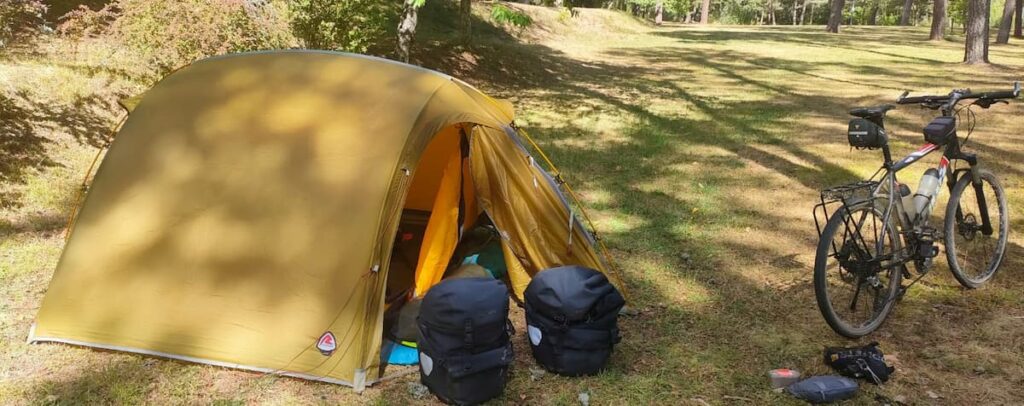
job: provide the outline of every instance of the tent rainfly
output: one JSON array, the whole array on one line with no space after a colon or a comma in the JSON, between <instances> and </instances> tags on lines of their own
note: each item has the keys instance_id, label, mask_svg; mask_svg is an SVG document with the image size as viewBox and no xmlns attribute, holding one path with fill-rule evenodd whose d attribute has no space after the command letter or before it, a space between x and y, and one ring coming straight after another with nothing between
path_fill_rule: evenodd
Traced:
<instances>
[{"instance_id":1,"label":"tent rainfly","mask_svg":"<svg viewBox=\"0 0 1024 406\"><path fill-rule=\"evenodd\" d=\"M231 55L203 60L167 76L138 99L103 159L80 210L30 335L30 342L56 342L138 353L348 385L361 389L383 378L381 353L386 286L397 227L404 209L430 212L412 281L417 296L441 279L461 233L483 211L498 231L512 290L520 297L532 274L558 265L579 264L610 273L611 267L592 234L579 222L564 196L563 184L535 163L514 126L511 104L493 99L460 80L422 68L360 55L310 51L275 51Z\"/></svg>"}]
</instances>

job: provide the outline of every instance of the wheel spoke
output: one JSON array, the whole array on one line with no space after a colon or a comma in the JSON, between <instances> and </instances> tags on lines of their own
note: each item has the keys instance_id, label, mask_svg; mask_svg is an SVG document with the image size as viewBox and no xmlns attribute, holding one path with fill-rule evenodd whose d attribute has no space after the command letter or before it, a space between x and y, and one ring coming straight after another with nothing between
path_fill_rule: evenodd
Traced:
<instances>
[{"instance_id":1,"label":"wheel spoke","mask_svg":"<svg viewBox=\"0 0 1024 406\"><path fill-rule=\"evenodd\" d=\"M861 335L877 327L891 308L890 299L893 280L893 272L900 272L892 264L895 257L895 230L891 224L887 224L880 209L869 205L863 205L848 211L845 216L834 218L829 245L841 239L840 255L828 255L826 261L832 261L824 267L825 291L816 293L822 303L829 303L821 308L834 329L846 335Z\"/></svg>"},{"instance_id":2,"label":"wheel spoke","mask_svg":"<svg viewBox=\"0 0 1024 406\"><path fill-rule=\"evenodd\" d=\"M969 177L957 184L950 202L956 204L955 208L947 211L947 232L954 231L947 241L947 255L951 271L962 284L969 287L976 287L989 279L996 270L1004 250L1007 230L1005 226L1006 218L1005 196L990 172L980 171L982 183L980 188L975 187ZM993 230L987 236L981 229L986 219L982 219L981 201L984 200L989 223ZM955 213L955 219L949 218L951 213Z\"/></svg>"}]
</instances>

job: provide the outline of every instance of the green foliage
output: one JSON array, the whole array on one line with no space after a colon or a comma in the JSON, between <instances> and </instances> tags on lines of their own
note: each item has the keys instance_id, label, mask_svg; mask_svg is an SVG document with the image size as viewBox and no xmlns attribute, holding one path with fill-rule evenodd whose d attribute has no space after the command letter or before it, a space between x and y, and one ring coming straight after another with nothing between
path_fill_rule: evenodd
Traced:
<instances>
[{"instance_id":1,"label":"green foliage","mask_svg":"<svg viewBox=\"0 0 1024 406\"><path fill-rule=\"evenodd\" d=\"M558 20L564 23L569 21L573 16L573 12L570 8L566 7L561 7L559 10Z\"/></svg>"},{"instance_id":2,"label":"green foliage","mask_svg":"<svg viewBox=\"0 0 1024 406\"><path fill-rule=\"evenodd\" d=\"M532 23L532 19L527 15L521 12L512 9L502 4L496 4L492 9L491 16L493 20L501 24L508 24L520 28L524 28L530 26Z\"/></svg>"},{"instance_id":3,"label":"green foliage","mask_svg":"<svg viewBox=\"0 0 1024 406\"><path fill-rule=\"evenodd\" d=\"M70 35L97 35L109 37L139 54L145 67L157 73L165 73L196 60L213 55L238 52L288 47L296 43L288 24L288 10L283 1L261 0L114 0L98 12L82 8L67 17L60 31Z\"/></svg>"},{"instance_id":4,"label":"green foliage","mask_svg":"<svg viewBox=\"0 0 1024 406\"><path fill-rule=\"evenodd\" d=\"M39 32L43 22L43 16L48 7L38 0L0 0L0 48L4 47L11 42L27 38Z\"/></svg>"},{"instance_id":5,"label":"green foliage","mask_svg":"<svg viewBox=\"0 0 1024 406\"><path fill-rule=\"evenodd\" d=\"M309 48L338 50L354 52L365 52L374 42L387 33L387 28L392 24L392 20L397 14L397 2L386 2L378 0L295 0L290 2L289 8L292 15L291 25L296 36L302 39ZM417 0L421 6L424 0Z\"/></svg>"}]
</instances>

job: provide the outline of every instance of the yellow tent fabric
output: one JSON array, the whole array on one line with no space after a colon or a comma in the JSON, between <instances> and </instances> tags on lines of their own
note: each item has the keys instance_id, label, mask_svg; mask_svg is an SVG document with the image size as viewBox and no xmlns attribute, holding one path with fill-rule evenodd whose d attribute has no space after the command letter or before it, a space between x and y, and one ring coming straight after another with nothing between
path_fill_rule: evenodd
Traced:
<instances>
[{"instance_id":1,"label":"yellow tent fabric","mask_svg":"<svg viewBox=\"0 0 1024 406\"><path fill-rule=\"evenodd\" d=\"M451 191L441 183L474 188L469 198L490 215L511 255L505 259L519 273L511 279L519 292L531 274L554 264L579 263L607 272L587 231L577 226L557 188L517 142L510 104L493 100L467 84L437 72L377 58L332 52L279 51L231 55L203 60L169 75L143 95L111 144L81 208L29 337L32 342L58 342L147 354L362 387L379 380L385 285L399 218L406 203L450 208ZM450 159L459 151L435 160L463 170L449 179L425 153L432 141L461 127L468 131L470 148L468 163ZM433 172L436 191L427 185L414 194L413 178ZM330 333L337 345L325 345L322 339ZM453 227L448 215L444 227Z\"/></svg>"},{"instance_id":2,"label":"yellow tent fabric","mask_svg":"<svg viewBox=\"0 0 1024 406\"><path fill-rule=\"evenodd\" d=\"M563 265L576 264L602 270L608 269L594 248L593 238L567 208L566 199L559 193L555 180L536 164L535 160L507 129L477 127L470 154L474 180L481 205L502 231L503 244L513 292L520 298L530 280L529 276L541 270ZM613 283L618 283L618 279L610 278ZM526 240L516 236L530 236Z\"/></svg>"},{"instance_id":3,"label":"yellow tent fabric","mask_svg":"<svg viewBox=\"0 0 1024 406\"><path fill-rule=\"evenodd\" d=\"M424 240L416 270L414 297L421 297L434 285L442 279L445 270L458 242L460 223L459 225L460 199L463 187L462 176L462 164L461 151L458 144L459 140L455 138L455 145L448 149L448 156L432 209L432 213L425 231Z\"/></svg>"}]
</instances>

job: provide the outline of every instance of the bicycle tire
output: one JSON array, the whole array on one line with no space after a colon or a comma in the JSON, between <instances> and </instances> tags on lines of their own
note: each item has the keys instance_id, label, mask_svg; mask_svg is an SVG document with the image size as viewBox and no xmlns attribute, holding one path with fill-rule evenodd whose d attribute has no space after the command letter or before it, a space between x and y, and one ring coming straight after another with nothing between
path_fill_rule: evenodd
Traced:
<instances>
[{"instance_id":1,"label":"bicycle tire","mask_svg":"<svg viewBox=\"0 0 1024 406\"><path fill-rule=\"evenodd\" d=\"M977 288L991 280L997 272L1005 256L1009 231L1008 210L1005 191L998 179L992 172L981 169L977 173L983 183L983 194L985 185L990 185L996 197L997 211L999 217L998 224L992 224L998 227L998 237L995 241L995 246L983 272L976 276L970 275L967 270L967 255L962 261L958 255L966 251L967 247L961 246L958 253L958 237L964 240L965 244L979 237L988 238L976 230L970 232L967 228L967 220L959 225L956 217L957 209L961 207L961 200L964 192L969 186L973 186L972 177L969 173L959 179L952 190L946 210L944 224L945 245L947 261L952 274L962 286L971 289ZM972 215L981 215L973 213L964 213L964 217L968 218ZM986 202L990 209L991 203ZM993 211L989 210L990 216ZM961 208L961 212L966 211Z\"/></svg>"},{"instance_id":2,"label":"bicycle tire","mask_svg":"<svg viewBox=\"0 0 1024 406\"><path fill-rule=\"evenodd\" d=\"M816 299L820 311L827 323L836 333L849 338L858 338L871 333L881 326L893 309L906 265L893 266L888 273L888 285L882 309L872 315L868 322L859 326L853 326L838 315L830 299L832 295L829 291L829 258L833 259L832 254L835 238L838 232L850 228L842 226L849 224L845 220L847 215L853 215L863 210L868 210L881 219L881 213L878 209L867 204L856 205L848 211L847 207L843 206L832 215L824 228L817 248L813 280ZM892 242L891 248L893 253L899 252L899 237L894 224L890 221L885 228L888 232L887 238ZM858 279L854 281L860 283Z\"/></svg>"}]
</instances>

